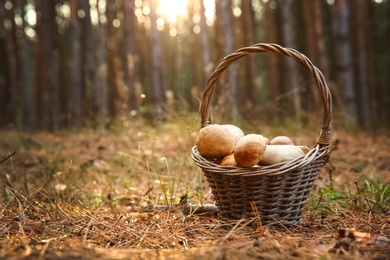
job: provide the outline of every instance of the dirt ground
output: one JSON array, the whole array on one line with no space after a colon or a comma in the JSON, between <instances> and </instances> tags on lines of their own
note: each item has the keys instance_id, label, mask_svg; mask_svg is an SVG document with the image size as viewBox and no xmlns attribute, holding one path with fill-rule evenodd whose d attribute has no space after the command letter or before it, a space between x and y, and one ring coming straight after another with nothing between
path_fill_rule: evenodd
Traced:
<instances>
[{"instance_id":1,"label":"dirt ground","mask_svg":"<svg viewBox=\"0 0 390 260\"><path fill-rule=\"evenodd\" d=\"M14 155L0 164L1 187L0 206L0 259L225 259L390 259L390 142L386 132L373 135L360 132L335 131L332 136L331 160L321 171L303 212L303 224L274 227L258 226L254 220L221 221L212 210L199 213L186 211L184 201L196 205L213 204L213 200L207 181L191 159L190 154L197 132L196 128L183 125L164 124L157 127L149 127L141 124L118 131L94 131L47 133L28 133L13 131L1 131L0 150L0 161L15 151ZM303 132L297 134L292 129L290 135L296 143L310 146L315 142L316 134ZM279 134L269 128L266 135Z\"/></svg>"}]
</instances>

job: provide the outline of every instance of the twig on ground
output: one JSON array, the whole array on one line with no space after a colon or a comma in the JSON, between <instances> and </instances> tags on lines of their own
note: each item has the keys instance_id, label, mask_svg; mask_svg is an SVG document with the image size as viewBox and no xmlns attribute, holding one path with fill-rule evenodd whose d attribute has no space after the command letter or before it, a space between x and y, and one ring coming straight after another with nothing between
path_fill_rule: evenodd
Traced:
<instances>
[{"instance_id":1,"label":"twig on ground","mask_svg":"<svg viewBox=\"0 0 390 260\"><path fill-rule=\"evenodd\" d=\"M209 214L211 215L217 213L218 209L214 204L206 204L200 205L189 203L185 205L185 211L191 214L196 214L194 215L201 214ZM158 212L167 210L170 208L166 205L153 205L152 207L148 206L143 208L143 211L146 212L154 211L158 211Z\"/></svg>"},{"instance_id":2,"label":"twig on ground","mask_svg":"<svg viewBox=\"0 0 390 260\"><path fill-rule=\"evenodd\" d=\"M0 161L0 164L4 162L10 158L17 153L16 152L15 150L14 152L9 155Z\"/></svg>"}]
</instances>

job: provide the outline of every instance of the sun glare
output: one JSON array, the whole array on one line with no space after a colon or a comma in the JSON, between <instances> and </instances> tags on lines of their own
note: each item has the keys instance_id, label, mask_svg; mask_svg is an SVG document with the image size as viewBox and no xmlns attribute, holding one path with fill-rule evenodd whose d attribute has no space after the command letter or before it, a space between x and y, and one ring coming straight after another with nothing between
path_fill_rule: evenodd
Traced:
<instances>
[{"instance_id":1,"label":"sun glare","mask_svg":"<svg viewBox=\"0 0 390 260\"><path fill-rule=\"evenodd\" d=\"M180 16L186 16L187 14L187 0L159 0L160 5L159 6L159 11L161 15L165 17L166 20L171 23L175 23L177 21L177 17Z\"/></svg>"}]
</instances>

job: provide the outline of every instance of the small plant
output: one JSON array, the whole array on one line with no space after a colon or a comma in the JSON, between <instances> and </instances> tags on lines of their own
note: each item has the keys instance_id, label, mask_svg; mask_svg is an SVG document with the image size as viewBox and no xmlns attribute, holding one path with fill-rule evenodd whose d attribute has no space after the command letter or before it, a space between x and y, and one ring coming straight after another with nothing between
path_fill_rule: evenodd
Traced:
<instances>
[{"instance_id":1,"label":"small plant","mask_svg":"<svg viewBox=\"0 0 390 260\"><path fill-rule=\"evenodd\" d=\"M324 219L326 216L335 214L339 216L344 216L352 211L381 214L388 214L390 211L390 181L383 181L383 179L377 176L370 178L362 171L360 171L362 182L355 181L353 189L347 186L345 190L343 190L333 185L320 190L317 194L310 195L308 207L311 212L309 217L313 220L314 216L319 214Z\"/></svg>"},{"instance_id":2,"label":"small plant","mask_svg":"<svg viewBox=\"0 0 390 260\"><path fill-rule=\"evenodd\" d=\"M164 157L159 159L165 164L167 175L163 177L158 171L157 174L158 180L160 184L163 194L164 198L164 202L169 209L173 209L177 204L181 202L180 199L182 196L180 189L186 185L183 182L183 177L185 165L185 160L181 161L181 160L178 161L176 167L177 169L171 172L168 160ZM166 182L163 180L167 178Z\"/></svg>"},{"instance_id":3,"label":"small plant","mask_svg":"<svg viewBox=\"0 0 390 260\"><path fill-rule=\"evenodd\" d=\"M360 173L364 182L362 186L357 182L355 182L356 187L357 191L356 194L353 194L352 199L358 207L363 210L368 210L372 213L378 213L385 214L389 212L390 208L390 181L383 181L381 177L376 176L369 178L365 173L361 171Z\"/></svg>"},{"instance_id":4,"label":"small plant","mask_svg":"<svg viewBox=\"0 0 390 260\"><path fill-rule=\"evenodd\" d=\"M345 196L340 189L332 185L332 186L327 187L326 189L322 190L320 194L323 195L324 198L329 201L340 199L346 198L345 197Z\"/></svg>"}]
</instances>

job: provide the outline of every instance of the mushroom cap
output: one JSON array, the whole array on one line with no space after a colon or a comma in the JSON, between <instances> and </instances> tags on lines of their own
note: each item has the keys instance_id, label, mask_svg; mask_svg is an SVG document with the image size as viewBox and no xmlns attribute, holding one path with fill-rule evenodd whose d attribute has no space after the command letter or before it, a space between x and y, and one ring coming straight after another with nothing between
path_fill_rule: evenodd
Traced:
<instances>
[{"instance_id":1,"label":"mushroom cap","mask_svg":"<svg viewBox=\"0 0 390 260\"><path fill-rule=\"evenodd\" d=\"M234 158L238 166L243 167L251 167L255 165L260 161L265 150L267 146L268 139L261 135L257 134L248 134L240 139L236 145L234 149Z\"/></svg>"},{"instance_id":2,"label":"mushroom cap","mask_svg":"<svg viewBox=\"0 0 390 260\"><path fill-rule=\"evenodd\" d=\"M290 161L294 159L303 155L304 155L304 153L300 147L292 145L268 145L265 150L261 160L260 159L259 165L272 165L278 163Z\"/></svg>"},{"instance_id":3,"label":"mushroom cap","mask_svg":"<svg viewBox=\"0 0 390 260\"><path fill-rule=\"evenodd\" d=\"M224 127L228 128L228 129L233 135L235 139L235 143L237 143L241 138L245 136L244 132L238 127L234 125L230 124L223 124Z\"/></svg>"},{"instance_id":4,"label":"mushroom cap","mask_svg":"<svg viewBox=\"0 0 390 260\"><path fill-rule=\"evenodd\" d=\"M293 145L293 143L292 141L289 137L285 136L277 136L275 137L271 140L269 144L274 145Z\"/></svg>"},{"instance_id":5,"label":"mushroom cap","mask_svg":"<svg viewBox=\"0 0 390 260\"><path fill-rule=\"evenodd\" d=\"M213 124L205 127L200 130L198 134L196 142L196 146L200 154L206 158L222 158L227 155L232 153L235 145L235 138L232 132L226 127L222 125L217 124Z\"/></svg>"},{"instance_id":6,"label":"mushroom cap","mask_svg":"<svg viewBox=\"0 0 390 260\"><path fill-rule=\"evenodd\" d=\"M222 166L237 166L237 164L234 158L234 153L228 155L223 158L220 164Z\"/></svg>"}]
</instances>

